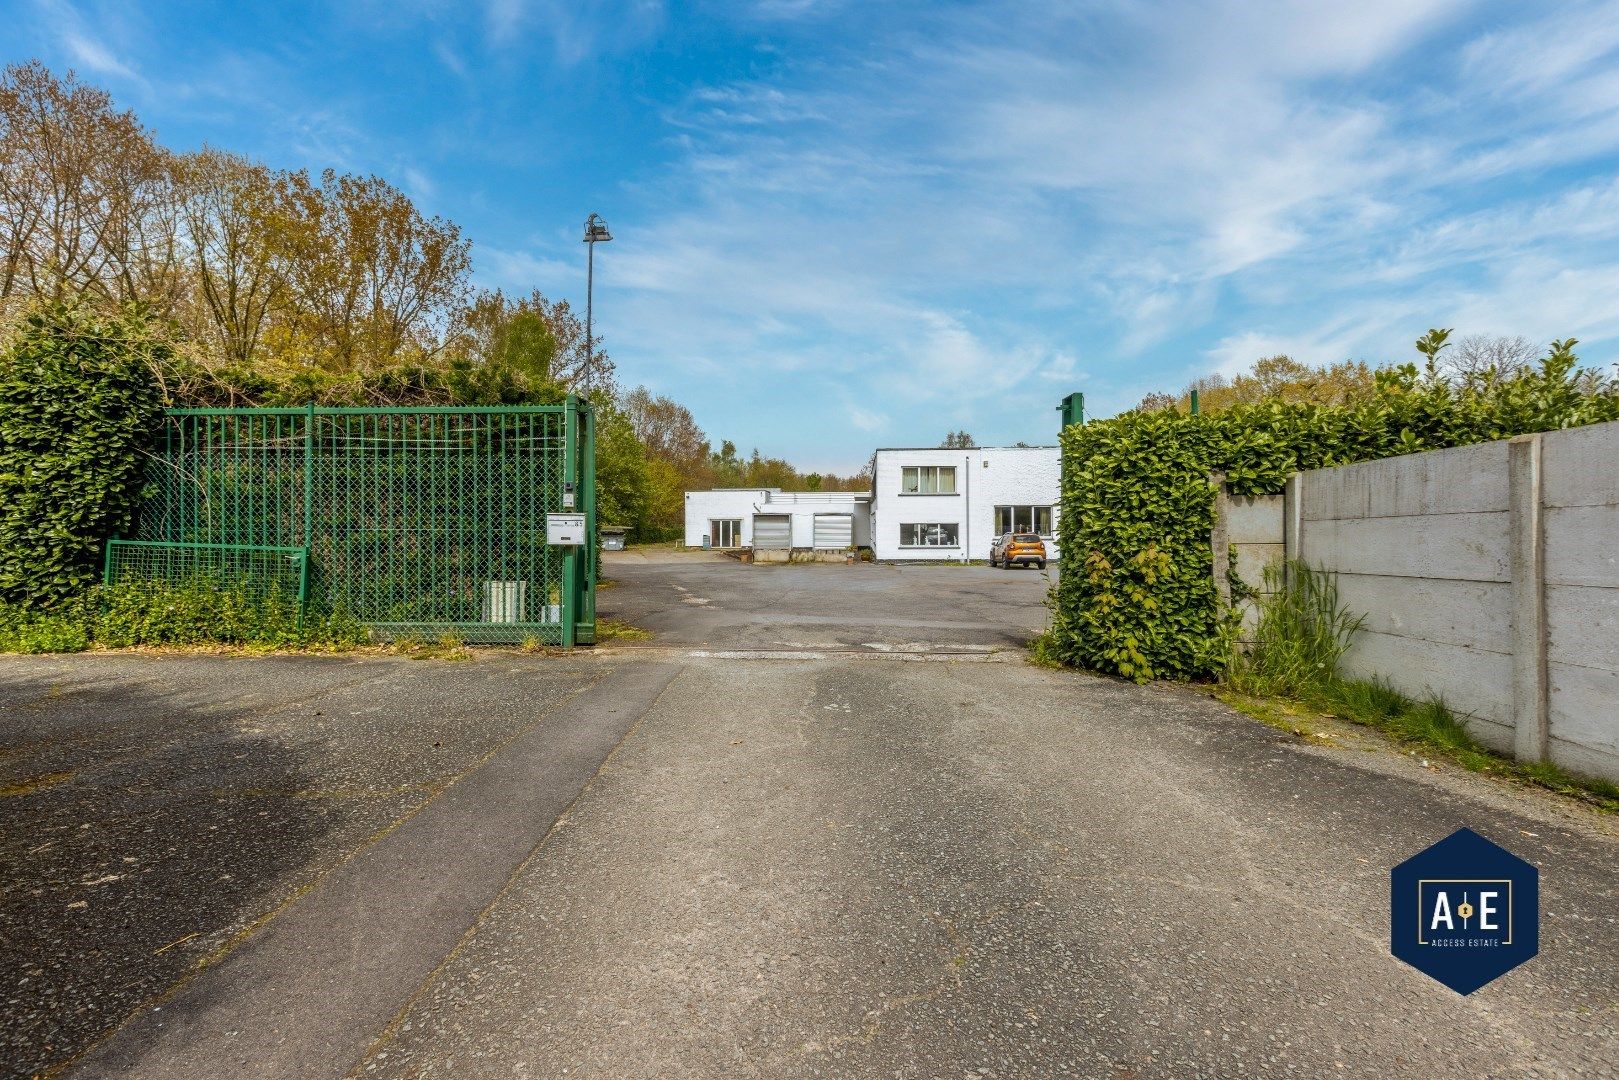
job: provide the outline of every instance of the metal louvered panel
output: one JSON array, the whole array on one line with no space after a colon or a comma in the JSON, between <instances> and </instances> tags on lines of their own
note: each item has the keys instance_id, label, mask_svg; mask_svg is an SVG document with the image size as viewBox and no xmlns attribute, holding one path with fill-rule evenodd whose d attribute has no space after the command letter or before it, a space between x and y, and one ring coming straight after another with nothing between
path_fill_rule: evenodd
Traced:
<instances>
[{"instance_id":1,"label":"metal louvered panel","mask_svg":"<svg viewBox=\"0 0 1619 1080\"><path fill-rule=\"evenodd\" d=\"M753 520L753 546L757 549L785 549L791 547L791 518L787 515L771 515L757 514Z\"/></svg>"},{"instance_id":2,"label":"metal louvered panel","mask_svg":"<svg viewBox=\"0 0 1619 1080\"><path fill-rule=\"evenodd\" d=\"M853 516L848 514L816 514L813 520L813 547L819 549L845 550L853 546Z\"/></svg>"}]
</instances>

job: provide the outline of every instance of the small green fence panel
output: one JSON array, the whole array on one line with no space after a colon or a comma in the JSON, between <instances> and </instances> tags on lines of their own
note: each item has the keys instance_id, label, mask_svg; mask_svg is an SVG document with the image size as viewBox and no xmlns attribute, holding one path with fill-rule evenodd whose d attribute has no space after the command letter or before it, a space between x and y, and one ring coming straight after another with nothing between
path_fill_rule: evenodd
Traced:
<instances>
[{"instance_id":1,"label":"small green fence panel","mask_svg":"<svg viewBox=\"0 0 1619 1080\"><path fill-rule=\"evenodd\" d=\"M216 588L239 588L260 596L276 594L303 602L308 597L308 560L304 548L292 547L180 543L112 540L107 545L104 578L106 585L153 581L179 587L195 585Z\"/></svg>"},{"instance_id":2,"label":"small green fence panel","mask_svg":"<svg viewBox=\"0 0 1619 1080\"><path fill-rule=\"evenodd\" d=\"M594 639L595 547L549 547L546 538L547 513L584 512L589 537L595 536L593 416L588 404L570 398L566 405L535 407L229 409L173 410L168 414L139 518L139 540L176 545L307 549L309 599L326 607L341 607L384 637L454 635L468 642L534 641L563 646Z\"/></svg>"}]
</instances>

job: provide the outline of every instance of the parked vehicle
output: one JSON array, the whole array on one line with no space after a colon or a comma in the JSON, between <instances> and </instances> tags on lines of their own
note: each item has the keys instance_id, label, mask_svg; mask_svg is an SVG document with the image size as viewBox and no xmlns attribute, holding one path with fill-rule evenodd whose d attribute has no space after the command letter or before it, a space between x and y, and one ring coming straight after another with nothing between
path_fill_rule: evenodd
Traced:
<instances>
[{"instance_id":1,"label":"parked vehicle","mask_svg":"<svg viewBox=\"0 0 1619 1080\"><path fill-rule=\"evenodd\" d=\"M990 567L1001 566L1010 568L1016 565L1034 565L1041 569L1046 568L1047 554L1043 540L1039 535L1031 533L1005 533L996 539L991 546L989 561Z\"/></svg>"}]
</instances>

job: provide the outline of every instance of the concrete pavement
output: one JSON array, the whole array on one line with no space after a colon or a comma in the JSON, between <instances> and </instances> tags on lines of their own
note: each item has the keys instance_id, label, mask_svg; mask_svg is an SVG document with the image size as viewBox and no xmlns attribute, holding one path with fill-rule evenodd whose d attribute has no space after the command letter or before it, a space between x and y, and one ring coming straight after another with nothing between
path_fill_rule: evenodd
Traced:
<instances>
[{"instance_id":1,"label":"concrete pavement","mask_svg":"<svg viewBox=\"0 0 1619 1080\"><path fill-rule=\"evenodd\" d=\"M1613 817L1388 752L1319 748L1255 723L1189 689L1138 686L1026 666L1011 646L1043 621L1038 575L958 567L745 567L702 557L615 561L602 613L666 623L648 648L607 648L562 659L482 651L474 662L128 655L0 659L4 951L20 978L0 1006L8 1075L73 1061L78 1075L443 1076L1612 1075L1619 1044L1619 840ZM1387 869L1464 824L1542 868L1542 955L1465 1000L1388 956Z\"/></svg>"},{"instance_id":2,"label":"concrete pavement","mask_svg":"<svg viewBox=\"0 0 1619 1080\"><path fill-rule=\"evenodd\" d=\"M1609 1075L1619 1055L1615 843L1586 813L1494 791L1468 777L1435 779L1407 760L1310 748L1186 691L1147 689L1016 665L701 660L689 664L554 837L358 1071L377 1076L864 1076ZM1542 956L1465 1000L1388 956L1387 868L1463 824L1477 828L1542 866L1546 909Z\"/></svg>"}]
</instances>

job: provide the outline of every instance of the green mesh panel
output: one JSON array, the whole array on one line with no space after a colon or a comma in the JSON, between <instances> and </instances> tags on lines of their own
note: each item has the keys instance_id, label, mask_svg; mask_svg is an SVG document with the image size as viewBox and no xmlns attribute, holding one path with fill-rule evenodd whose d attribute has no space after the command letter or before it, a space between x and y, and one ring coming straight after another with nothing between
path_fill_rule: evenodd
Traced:
<instances>
[{"instance_id":1,"label":"green mesh panel","mask_svg":"<svg viewBox=\"0 0 1619 1080\"><path fill-rule=\"evenodd\" d=\"M309 548L309 594L330 606L340 606L384 636L453 634L467 641L568 643L593 638L595 551L546 546L545 514L564 511L564 483L573 483L577 511L586 513L594 536L592 439L589 406L570 405L522 408L173 410L167 418L139 520L139 539L172 543Z\"/></svg>"},{"instance_id":2,"label":"green mesh panel","mask_svg":"<svg viewBox=\"0 0 1619 1080\"><path fill-rule=\"evenodd\" d=\"M303 548L286 547L221 545L111 540L108 545L104 579L107 585L154 581L176 586L201 585L220 588L242 588L260 595L277 593L290 599L305 596L307 560Z\"/></svg>"}]
</instances>

